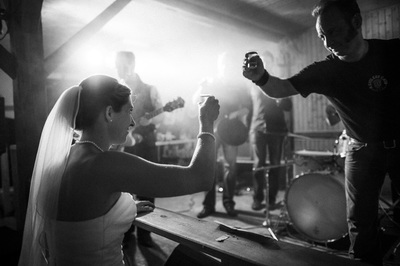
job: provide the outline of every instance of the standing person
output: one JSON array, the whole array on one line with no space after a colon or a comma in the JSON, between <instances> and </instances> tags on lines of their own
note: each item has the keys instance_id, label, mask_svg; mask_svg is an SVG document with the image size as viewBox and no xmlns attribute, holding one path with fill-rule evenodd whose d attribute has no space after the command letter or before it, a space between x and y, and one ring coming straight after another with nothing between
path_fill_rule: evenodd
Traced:
<instances>
[{"instance_id":1,"label":"standing person","mask_svg":"<svg viewBox=\"0 0 400 266\"><path fill-rule=\"evenodd\" d=\"M256 86L251 86L251 95L253 107L252 117L250 131L250 139L255 160L254 167L259 168L266 166L267 153L269 159L269 163L275 166L281 164L284 141L288 132L288 128L286 123L284 111L290 111L292 107L292 103L290 98L286 98L279 100L268 97ZM275 209L279 207L276 200L279 189L279 182L283 168L273 168L268 171L268 200L263 190L266 188L266 182L263 170L253 172L253 186L254 190L253 201L251 208L254 210L260 210L264 207L262 203L265 198L269 209ZM273 73L274 57L269 51L265 51L262 55L263 62L266 62L270 72Z\"/></svg>"},{"instance_id":2,"label":"standing person","mask_svg":"<svg viewBox=\"0 0 400 266\"><path fill-rule=\"evenodd\" d=\"M153 162L157 162L156 132L156 128L162 120L163 116L162 114L159 115L150 120L147 119L145 115L155 110L163 107L160 95L156 87L145 83L141 79L139 75L135 72L136 62L134 53L130 51L118 51L116 58L116 68L121 82L127 85L132 91L132 100L134 100L135 105L132 113L133 119L138 122L132 129L129 134L126 142L122 145L125 152L136 155ZM153 242L149 231L137 227L137 238L139 244L149 247L153 247ZM154 203L155 199L140 195L136 195L137 200L147 200ZM130 232L129 230L126 235L126 240L130 239L130 234L135 230L133 225Z\"/></svg>"},{"instance_id":3,"label":"standing person","mask_svg":"<svg viewBox=\"0 0 400 266\"><path fill-rule=\"evenodd\" d=\"M60 266L81 265L125 265L121 247L124 234L130 227L138 212L152 211L155 205L147 201L134 201L131 194L146 195L150 197L169 197L209 190L213 182L215 167L215 143L213 133L214 122L218 115L219 105L215 98L209 97L199 105L199 129L198 142L189 166L166 165L154 163L134 155L117 151L108 151L112 144L122 144L125 140L129 130L134 124L131 114L133 107L130 97L130 89L111 77L99 75L86 78L78 85L68 89L61 95L48 117L42 132L33 174L25 223L23 242L19 262L20 266L56 265ZM71 145L75 130L81 131L80 137L75 144Z\"/></svg>"},{"instance_id":4,"label":"standing person","mask_svg":"<svg viewBox=\"0 0 400 266\"><path fill-rule=\"evenodd\" d=\"M347 215L350 243L349 251L350 257L379 265L382 263L379 238L378 209L380 192L386 173L390 177L397 193L400 191L400 144L400 120L398 116L400 109L398 102L400 95L400 80L399 76L400 62L400 39L386 40L364 39L361 31L362 19L359 7L355 0L322 0L314 7L313 14L316 19L316 29L319 37L331 54L324 60L312 64L289 79L280 79L271 75L265 70L261 59L253 54L246 55L243 67L243 75L254 82L269 96L279 98L299 94L306 98L310 93L318 93L326 96L337 111L344 125L350 140L345 161L345 185L347 204ZM249 67L250 62L258 64L254 70Z\"/></svg>"},{"instance_id":5,"label":"standing person","mask_svg":"<svg viewBox=\"0 0 400 266\"><path fill-rule=\"evenodd\" d=\"M223 134L233 136L238 133L243 136L246 140L248 136L248 127L250 120L251 100L247 86L241 77L241 69L237 67L237 63L241 61L239 58L236 62L234 55L229 52L224 52L219 55L218 60L218 78L203 82L193 97L197 102L200 94L211 94L219 99L221 108L220 113L220 118L216 123L217 127L222 123L229 125L232 121L233 128L223 128L228 131L216 133L216 150L222 149L223 155L228 168L224 170L223 177L223 205L228 215L233 217L237 215L235 208L234 196L237 177L237 167L236 163L238 154L238 145L235 143L230 143L222 138ZM216 195L216 185L218 176L216 171L215 183L212 189L206 193L203 203L203 209L198 213L197 218L203 218L215 213Z\"/></svg>"}]
</instances>

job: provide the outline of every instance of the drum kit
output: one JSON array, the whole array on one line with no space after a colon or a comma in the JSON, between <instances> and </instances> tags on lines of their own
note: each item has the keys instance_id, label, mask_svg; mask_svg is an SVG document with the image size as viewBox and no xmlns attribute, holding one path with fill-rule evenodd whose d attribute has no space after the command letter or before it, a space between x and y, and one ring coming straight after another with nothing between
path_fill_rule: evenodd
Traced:
<instances>
[{"instance_id":1,"label":"drum kit","mask_svg":"<svg viewBox=\"0 0 400 266\"><path fill-rule=\"evenodd\" d=\"M313 242L326 243L335 241L347 235L346 207L346 203L344 183L344 160L346 147L349 139L344 131L337 141L336 139L334 152L309 151L307 150L296 151L292 161L278 166L267 166L262 169L266 171L275 167L286 167L293 166L293 179L287 181L288 186L285 191L284 202L281 212L281 218L283 215L286 224L290 224L301 236L308 240ZM263 226L271 226L268 208L267 206L265 220ZM268 192L268 178L266 178L267 190ZM252 170L262 170L260 168Z\"/></svg>"},{"instance_id":2,"label":"drum kit","mask_svg":"<svg viewBox=\"0 0 400 266\"><path fill-rule=\"evenodd\" d=\"M344 160L349 138L344 130L338 139L335 143L333 152L326 151L312 151L306 150L296 151L293 160L290 162L286 160L284 164L267 166L253 169L253 171L264 171L266 179L266 191L269 192L269 182L267 176L267 171L273 168L285 167L288 170L288 166L293 166L294 176L293 180L288 180L288 171L286 173L286 184L290 184L285 192L284 202L281 213L285 212L289 223L293 226L296 231L308 240L318 242L325 243L335 241L347 235L346 206L346 202L344 184ZM219 122L216 129L216 134L220 137L223 142L236 146L243 144L248 138L247 128L237 119L224 119ZM267 227L271 232L270 225L271 225L268 208L269 204L267 199L266 206L266 216L263 225ZM284 136L311 139L308 137L289 133ZM234 128L236 130L228 130Z\"/></svg>"}]
</instances>

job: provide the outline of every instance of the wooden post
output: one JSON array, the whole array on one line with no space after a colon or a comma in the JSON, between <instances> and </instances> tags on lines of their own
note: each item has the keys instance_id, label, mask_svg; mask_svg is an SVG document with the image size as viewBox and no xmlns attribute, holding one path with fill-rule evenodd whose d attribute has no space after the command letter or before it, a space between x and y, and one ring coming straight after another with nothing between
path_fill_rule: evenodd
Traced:
<instances>
[{"instance_id":1,"label":"wooden post","mask_svg":"<svg viewBox=\"0 0 400 266\"><path fill-rule=\"evenodd\" d=\"M8 26L10 30L11 52L15 55L17 62L17 75L13 82L14 98L15 126L18 163L18 173L20 180L18 186L14 189L18 190L16 203L21 211L19 217L17 217L17 224L24 224L26 210L32 173L41 132L46 116L46 100L45 89L42 28L41 19L42 0L14 0L10 2L9 10L12 10Z\"/></svg>"},{"instance_id":2,"label":"wooden post","mask_svg":"<svg viewBox=\"0 0 400 266\"><path fill-rule=\"evenodd\" d=\"M72 53L76 45L87 39L96 32L103 26L128 4L131 0L117 0L76 35L59 49L45 60L44 58L41 13L43 0L12 0L8 9L12 11L9 22L11 46L11 51L15 56L17 64L16 78L14 80L14 104L17 153L18 175L20 181L16 189L16 194L18 198L16 202L20 211L17 215L17 225L24 225L27 204L29 195L30 183L38 146L42 129L47 116L46 77L64 61L63 55Z\"/></svg>"}]
</instances>

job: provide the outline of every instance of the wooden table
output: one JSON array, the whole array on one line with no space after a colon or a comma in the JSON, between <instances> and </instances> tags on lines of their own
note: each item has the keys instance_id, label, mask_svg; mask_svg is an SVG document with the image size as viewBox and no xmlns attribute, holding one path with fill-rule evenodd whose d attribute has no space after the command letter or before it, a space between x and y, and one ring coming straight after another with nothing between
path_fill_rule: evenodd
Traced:
<instances>
[{"instance_id":1,"label":"wooden table","mask_svg":"<svg viewBox=\"0 0 400 266\"><path fill-rule=\"evenodd\" d=\"M265 243L261 243L221 231L217 223L204 220L185 215L160 208L156 208L153 212L144 214L139 214L133 223L137 226L172 240L195 251L202 252L212 256L216 258L220 261L220 265L241 265L295 266L309 265L322 266L339 266L366 265L360 262L304 247L280 241L269 239ZM222 236L230 236L222 242L215 240Z\"/></svg>"}]
</instances>

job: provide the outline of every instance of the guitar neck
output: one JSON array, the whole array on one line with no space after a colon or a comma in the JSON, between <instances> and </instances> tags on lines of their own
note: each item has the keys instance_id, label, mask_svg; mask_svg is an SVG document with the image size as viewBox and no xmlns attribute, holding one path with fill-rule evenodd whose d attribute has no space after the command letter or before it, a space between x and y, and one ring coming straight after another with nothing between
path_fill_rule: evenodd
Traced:
<instances>
[{"instance_id":1,"label":"guitar neck","mask_svg":"<svg viewBox=\"0 0 400 266\"><path fill-rule=\"evenodd\" d=\"M151 119L160 114L163 112L164 112L164 107L162 107L160 108L155 110L145 115L144 117L148 119Z\"/></svg>"},{"instance_id":2,"label":"guitar neck","mask_svg":"<svg viewBox=\"0 0 400 266\"><path fill-rule=\"evenodd\" d=\"M165 111L170 112L178 108L182 108L184 104L184 103L183 99L179 97L178 99L168 103L162 107L148 113L142 116L142 117L147 119L149 120L160 114Z\"/></svg>"}]
</instances>

